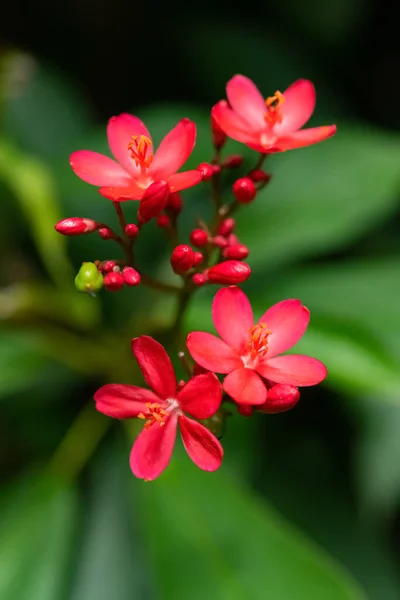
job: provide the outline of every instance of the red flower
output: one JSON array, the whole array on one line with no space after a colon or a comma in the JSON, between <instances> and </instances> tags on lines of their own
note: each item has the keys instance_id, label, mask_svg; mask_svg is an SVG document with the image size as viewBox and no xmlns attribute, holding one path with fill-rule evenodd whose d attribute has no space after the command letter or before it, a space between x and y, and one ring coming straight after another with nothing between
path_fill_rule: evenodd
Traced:
<instances>
[{"instance_id":1,"label":"red flower","mask_svg":"<svg viewBox=\"0 0 400 600\"><path fill-rule=\"evenodd\" d=\"M86 182L100 187L99 193L114 201L141 200L148 187L155 182L166 182L171 193L193 186L201 181L201 174L196 170L177 173L192 152L196 137L196 125L188 119L182 119L164 138L154 156L151 137L146 127L137 117L124 113L109 120L107 131L109 145L116 161L100 153L84 150L74 152L70 158L70 164L76 175Z\"/></svg>"},{"instance_id":2,"label":"red flower","mask_svg":"<svg viewBox=\"0 0 400 600\"><path fill-rule=\"evenodd\" d=\"M198 467L206 471L213 471L219 468L223 454L222 446L210 431L200 423L184 415L183 410L196 419L205 419L211 417L219 408L222 397L222 389L217 377L212 373L198 375L189 380L179 391L171 362L165 350L157 341L147 336L142 336L132 340L132 349L146 382L154 391L132 385L116 384L105 385L96 392L94 397L97 410L111 417L121 419L137 417L146 419L145 427L134 442L130 457L130 464L132 471L137 477L149 480L157 478L170 462L178 425L184 446L189 456Z\"/></svg>"},{"instance_id":3,"label":"red flower","mask_svg":"<svg viewBox=\"0 0 400 600\"><path fill-rule=\"evenodd\" d=\"M283 94L279 92L265 100L258 89L252 81L243 75L235 75L228 83L226 89L230 107L226 101L222 100L213 107L212 116L224 132L232 138L262 153L278 152L310 145L322 141L336 133L336 126L332 125L305 129L300 129L309 119L314 111L315 103L315 89L310 80L299 79L288 88Z\"/></svg>"},{"instance_id":4,"label":"red flower","mask_svg":"<svg viewBox=\"0 0 400 600\"><path fill-rule=\"evenodd\" d=\"M212 314L215 327L221 338L205 332L192 332L187 339L187 346L194 360L205 369L219 373L227 374L223 384L224 391L240 404L263 405L267 398L267 388L263 378L267 380L270 388L275 383L297 386L310 386L321 382L328 375L325 367L319 360L307 356L294 354L282 356L279 355L295 345L305 332L309 322L309 311L297 300L286 300L276 304L266 311L255 325L251 306L247 297L238 287L221 288L215 296L212 308Z\"/></svg>"}]
</instances>

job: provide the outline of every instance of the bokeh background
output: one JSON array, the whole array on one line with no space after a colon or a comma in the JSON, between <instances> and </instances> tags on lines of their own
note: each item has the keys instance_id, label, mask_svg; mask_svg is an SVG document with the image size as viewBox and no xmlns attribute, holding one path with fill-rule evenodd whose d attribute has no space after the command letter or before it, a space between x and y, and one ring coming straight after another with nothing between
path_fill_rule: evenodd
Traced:
<instances>
[{"instance_id":1,"label":"bokeh background","mask_svg":"<svg viewBox=\"0 0 400 600\"><path fill-rule=\"evenodd\" d=\"M0 464L2 483L0 522L0 596L2 600L199 600L207 597L216 600L397 600L400 596L399 558L400 548L400 246L399 233L400 145L398 100L400 63L395 7L379 0L285 0L275 3L216 2L151 4L116 0L65 2L15 0L4 8L1 22L0 131L0 363ZM223 469L212 475L199 472L178 449L169 470L153 484L134 480L129 470L128 453L135 432L96 413L91 397L96 389L106 381L141 382L128 345L132 336L149 332L176 349L162 332L174 314L172 299L141 288L89 298L74 291L73 278L83 260L119 258L118 249L94 236L66 240L53 231L54 222L66 216L86 216L117 225L111 204L74 176L68 165L69 153L82 147L107 153L105 126L108 116L129 110L144 119L157 142L183 115L197 121L198 142L188 167L210 159L209 109L224 93L225 82L236 72L251 76L267 96L302 76L315 81L318 105L311 124L338 123L338 136L322 144L272 157L266 162L273 179L254 204L242 210L237 219L240 238L251 250L252 277L245 287L259 316L274 301L297 296L311 309L311 328L296 349L325 361L331 375L319 389L304 389L300 404L291 412L275 416L229 417L223 441L226 451ZM140 264L152 275L169 279L167 244L163 232L150 225L140 241ZM197 215L209 215L209 191L206 184L184 194L183 241ZM195 298L184 323L185 328L211 329L210 290L201 291ZM244 150L230 142L226 152ZM245 150L246 166L256 159Z\"/></svg>"}]
</instances>

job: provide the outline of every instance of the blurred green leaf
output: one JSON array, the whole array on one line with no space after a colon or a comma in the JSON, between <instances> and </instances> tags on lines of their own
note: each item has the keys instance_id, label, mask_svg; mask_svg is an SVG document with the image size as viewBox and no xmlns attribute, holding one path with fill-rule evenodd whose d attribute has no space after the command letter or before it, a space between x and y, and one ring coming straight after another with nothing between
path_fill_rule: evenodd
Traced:
<instances>
[{"instance_id":1,"label":"blurred green leaf","mask_svg":"<svg viewBox=\"0 0 400 600\"><path fill-rule=\"evenodd\" d=\"M159 598L166 600L179 597L195 600L209 597L216 600L257 599L286 600L291 597L300 600L322 600L360 599L366 597L344 570L280 517L266 504L262 503L251 492L228 477L223 471L212 474L199 472L186 457L181 461L174 462L160 480L150 484L136 483L135 488L142 498L141 507L149 542L150 559L154 565L159 588Z\"/></svg>"},{"instance_id":2,"label":"blurred green leaf","mask_svg":"<svg viewBox=\"0 0 400 600\"><path fill-rule=\"evenodd\" d=\"M53 178L45 165L30 156L22 154L10 144L4 141L0 144L0 178L4 180L12 191L26 220L28 226L31 231L35 244L45 266L55 282L61 285L72 276L70 265L66 255L66 248L65 239L54 231L54 225L61 218Z\"/></svg>"},{"instance_id":3,"label":"blurred green leaf","mask_svg":"<svg viewBox=\"0 0 400 600\"><path fill-rule=\"evenodd\" d=\"M0 376L0 398L3 399L9 394L29 389L41 376L43 368L47 365L43 353L38 352L36 336L28 332L14 332L1 330L0 341L0 361L1 365Z\"/></svg>"},{"instance_id":4,"label":"blurred green leaf","mask_svg":"<svg viewBox=\"0 0 400 600\"><path fill-rule=\"evenodd\" d=\"M78 513L78 506L75 490L60 482L40 476L21 481L18 488L9 490L7 499L3 501L0 524L0 595L3 600L53 600L63 598L66 580L71 563L73 542L75 537Z\"/></svg>"},{"instance_id":5,"label":"blurred green leaf","mask_svg":"<svg viewBox=\"0 0 400 600\"><path fill-rule=\"evenodd\" d=\"M400 188L399 164L400 160L400 145L397 137L379 131L344 124L339 126L337 135L331 139L306 149L292 151L271 157L271 164L266 163L268 169L273 175L272 181L258 196L254 203L241 212L237 229L239 237L251 250L249 261L252 268L267 271L312 255L341 248L359 238L390 216L398 205L398 196Z\"/></svg>"}]
</instances>

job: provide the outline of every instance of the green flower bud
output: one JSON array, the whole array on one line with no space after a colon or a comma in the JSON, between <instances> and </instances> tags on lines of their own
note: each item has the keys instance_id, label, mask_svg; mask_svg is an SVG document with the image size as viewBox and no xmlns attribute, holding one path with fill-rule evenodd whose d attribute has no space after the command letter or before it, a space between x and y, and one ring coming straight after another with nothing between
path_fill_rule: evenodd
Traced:
<instances>
[{"instance_id":1,"label":"green flower bud","mask_svg":"<svg viewBox=\"0 0 400 600\"><path fill-rule=\"evenodd\" d=\"M98 270L95 264L90 262L86 262L82 264L82 265L75 279L75 286L79 292L87 293L92 296L102 288L103 284L103 276Z\"/></svg>"}]
</instances>

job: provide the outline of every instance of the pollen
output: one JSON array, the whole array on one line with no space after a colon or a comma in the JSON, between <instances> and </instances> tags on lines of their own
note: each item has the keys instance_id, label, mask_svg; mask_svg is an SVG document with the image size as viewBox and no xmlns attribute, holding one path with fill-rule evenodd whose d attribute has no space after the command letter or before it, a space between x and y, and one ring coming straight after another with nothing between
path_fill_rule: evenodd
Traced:
<instances>
[{"instance_id":1,"label":"pollen","mask_svg":"<svg viewBox=\"0 0 400 600\"><path fill-rule=\"evenodd\" d=\"M148 137L143 135L137 136L132 136L132 141L128 145L128 149L137 166L141 167L143 173L151 165L153 158L153 154L149 152L149 148L151 148L152 142Z\"/></svg>"},{"instance_id":2,"label":"pollen","mask_svg":"<svg viewBox=\"0 0 400 600\"><path fill-rule=\"evenodd\" d=\"M247 345L248 350L252 359L255 359L256 357L263 356L268 352L268 337L272 332L266 328L266 323L260 323L255 325L249 329L250 339Z\"/></svg>"},{"instance_id":3,"label":"pollen","mask_svg":"<svg viewBox=\"0 0 400 600\"><path fill-rule=\"evenodd\" d=\"M146 428L150 427L154 423L159 423L160 427L165 425L165 422L169 415L170 414L157 403L146 403L146 409L145 413L139 413L138 418L146 420L145 426Z\"/></svg>"},{"instance_id":4,"label":"pollen","mask_svg":"<svg viewBox=\"0 0 400 600\"><path fill-rule=\"evenodd\" d=\"M268 126L272 127L274 124L282 122L282 116L280 108L285 102L285 97L280 91L276 91L274 95L267 98L265 102L267 109L267 111L264 118Z\"/></svg>"}]
</instances>

